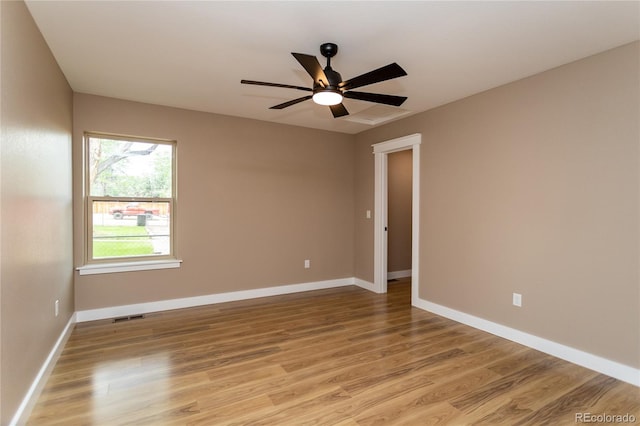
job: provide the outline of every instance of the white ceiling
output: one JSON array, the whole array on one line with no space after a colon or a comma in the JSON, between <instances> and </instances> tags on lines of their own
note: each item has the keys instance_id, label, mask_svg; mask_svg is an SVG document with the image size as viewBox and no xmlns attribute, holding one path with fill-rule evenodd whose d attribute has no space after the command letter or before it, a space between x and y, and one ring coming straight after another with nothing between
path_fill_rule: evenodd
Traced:
<instances>
[{"instance_id":1,"label":"white ceiling","mask_svg":"<svg viewBox=\"0 0 640 426\"><path fill-rule=\"evenodd\" d=\"M352 116L334 119L328 108L307 101L282 110L270 110L269 107L307 94L293 89L240 85L241 78L312 87L311 79L289 52L315 54L324 67L325 63L319 52L319 44L332 41L340 45L338 54L331 65L347 79L396 61L409 75L357 90L406 96L408 100L401 106L408 116L632 41L640 38L640 1L505 2L357 1L328 2L324 1L289 2L207 1L26 1L27 5L74 91L156 104L356 134L373 126L350 121L376 104L346 99L344 103Z\"/></svg>"}]
</instances>

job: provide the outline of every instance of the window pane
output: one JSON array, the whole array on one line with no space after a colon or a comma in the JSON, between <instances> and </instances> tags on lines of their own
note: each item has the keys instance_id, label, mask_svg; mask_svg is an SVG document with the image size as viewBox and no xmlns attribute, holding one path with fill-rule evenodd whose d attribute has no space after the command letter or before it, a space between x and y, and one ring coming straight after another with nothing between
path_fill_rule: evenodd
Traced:
<instances>
[{"instance_id":1,"label":"window pane","mask_svg":"<svg viewBox=\"0 0 640 426\"><path fill-rule=\"evenodd\" d=\"M89 152L89 195L94 196L129 197L162 198L172 198L172 144L138 142L90 137L88 146Z\"/></svg>"},{"instance_id":2,"label":"window pane","mask_svg":"<svg viewBox=\"0 0 640 426\"><path fill-rule=\"evenodd\" d=\"M147 202L125 203L109 201L92 201L93 223L92 235L93 259L146 256L167 255L171 253L170 240L170 202Z\"/></svg>"}]
</instances>

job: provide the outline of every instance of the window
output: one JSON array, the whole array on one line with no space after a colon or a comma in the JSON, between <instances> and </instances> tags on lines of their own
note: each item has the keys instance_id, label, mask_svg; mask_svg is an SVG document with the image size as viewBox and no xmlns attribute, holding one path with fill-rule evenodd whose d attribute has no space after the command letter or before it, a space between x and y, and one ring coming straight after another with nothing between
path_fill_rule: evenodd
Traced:
<instances>
[{"instance_id":1,"label":"window","mask_svg":"<svg viewBox=\"0 0 640 426\"><path fill-rule=\"evenodd\" d=\"M85 193L87 218L86 223L86 263L136 262L153 260L174 259L174 228L176 183L175 174L176 142L172 141L146 139L87 133L85 137Z\"/></svg>"}]
</instances>

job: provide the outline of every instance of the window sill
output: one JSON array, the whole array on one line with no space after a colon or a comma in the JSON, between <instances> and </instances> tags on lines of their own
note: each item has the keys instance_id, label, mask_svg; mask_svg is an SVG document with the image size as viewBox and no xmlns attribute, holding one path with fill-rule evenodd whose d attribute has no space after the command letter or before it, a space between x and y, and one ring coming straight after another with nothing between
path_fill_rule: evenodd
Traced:
<instances>
[{"instance_id":1,"label":"window sill","mask_svg":"<svg viewBox=\"0 0 640 426\"><path fill-rule=\"evenodd\" d=\"M176 259L167 259L163 260L156 260L133 262L110 263L98 264L91 264L82 266L76 268L80 275L85 275L102 274L124 272L151 270L162 269L178 268L181 266L182 260Z\"/></svg>"}]
</instances>

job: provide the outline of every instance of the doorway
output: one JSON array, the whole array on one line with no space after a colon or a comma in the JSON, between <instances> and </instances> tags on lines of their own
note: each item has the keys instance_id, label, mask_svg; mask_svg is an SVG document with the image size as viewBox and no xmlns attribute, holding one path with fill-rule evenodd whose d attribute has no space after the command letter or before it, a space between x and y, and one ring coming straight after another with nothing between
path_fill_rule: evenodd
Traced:
<instances>
[{"instance_id":1,"label":"doorway","mask_svg":"<svg viewBox=\"0 0 640 426\"><path fill-rule=\"evenodd\" d=\"M387 233L387 280L389 285L398 281L406 282L411 275L411 232L412 172L412 150L408 149L387 154L388 164L387 222L388 226Z\"/></svg>"},{"instance_id":2,"label":"doorway","mask_svg":"<svg viewBox=\"0 0 640 426\"><path fill-rule=\"evenodd\" d=\"M385 294L387 290L388 218L388 155L395 152L407 150L412 150L412 203L411 262L411 295L412 305L416 305L418 299L419 267L419 193L420 155L421 133L407 136L383 142L373 145L373 149L375 165L374 205L374 291Z\"/></svg>"}]
</instances>

